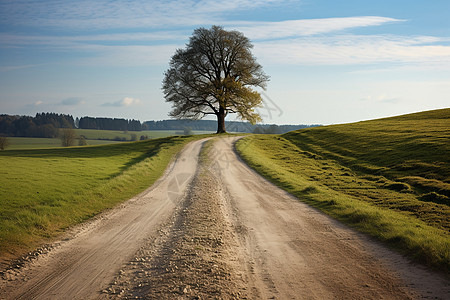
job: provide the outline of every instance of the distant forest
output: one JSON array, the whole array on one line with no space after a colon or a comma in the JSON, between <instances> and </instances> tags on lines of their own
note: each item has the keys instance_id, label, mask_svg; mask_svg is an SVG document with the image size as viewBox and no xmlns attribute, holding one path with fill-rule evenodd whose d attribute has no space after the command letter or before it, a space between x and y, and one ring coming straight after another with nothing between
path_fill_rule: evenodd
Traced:
<instances>
[{"instance_id":1,"label":"distant forest","mask_svg":"<svg viewBox=\"0 0 450 300\"><path fill-rule=\"evenodd\" d=\"M192 130L215 131L217 130L217 121L213 120L164 120L162 121L147 121L142 124L151 130L179 130L188 129ZM226 121L225 129L229 132L260 133L284 133L290 131L311 127L321 126L319 125L286 125L264 124L260 124L252 125L248 122Z\"/></svg>"},{"instance_id":2,"label":"distant forest","mask_svg":"<svg viewBox=\"0 0 450 300\"><path fill-rule=\"evenodd\" d=\"M73 117L69 115L50 113L38 113L35 117L27 116L22 116L0 115L0 134L5 136L28 137L35 137L54 138L59 136L59 128L74 128L75 126Z\"/></svg>"},{"instance_id":3,"label":"distant forest","mask_svg":"<svg viewBox=\"0 0 450 300\"><path fill-rule=\"evenodd\" d=\"M80 119L77 118L76 123L76 127L82 129L90 129L107 130L130 131L139 131L143 130L141 122L137 120L130 120L114 118L99 118L87 117L83 117Z\"/></svg>"},{"instance_id":4,"label":"distant forest","mask_svg":"<svg viewBox=\"0 0 450 300\"><path fill-rule=\"evenodd\" d=\"M75 119L70 115L51 113L38 113L35 117L27 116L0 115L0 135L22 137L36 137L53 138L58 137L60 128L71 128L124 131L161 130L183 130L184 132L197 131L217 131L217 121L211 120L177 120L147 121L142 123L137 120L131 120L115 118L106 118L84 117ZM230 121L226 123L226 128L228 132L265 133L283 133L294 130L311 127L319 126L321 125L289 125L259 124L255 125L245 122Z\"/></svg>"}]
</instances>

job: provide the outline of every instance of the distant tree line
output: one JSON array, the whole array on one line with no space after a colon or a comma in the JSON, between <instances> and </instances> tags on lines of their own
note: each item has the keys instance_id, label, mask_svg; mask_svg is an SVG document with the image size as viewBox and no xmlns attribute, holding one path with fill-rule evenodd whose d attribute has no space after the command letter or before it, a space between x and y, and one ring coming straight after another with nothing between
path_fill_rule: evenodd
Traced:
<instances>
[{"instance_id":1,"label":"distant tree line","mask_svg":"<svg viewBox=\"0 0 450 300\"><path fill-rule=\"evenodd\" d=\"M209 120L195 120L197 121L189 120L164 120L160 121L147 121L143 124L150 130L182 130L185 128L189 128L193 130L200 130L215 131L217 126L217 121Z\"/></svg>"},{"instance_id":2,"label":"distant tree line","mask_svg":"<svg viewBox=\"0 0 450 300\"><path fill-rule=\"evenodd\" d=\"M77 120L78 128L83 129L90 129L107 130L130 131L139 131L143 130L141 122L137 120L130 120L115 118L103 118L87 117L83 117Z\"/></svg>"},{"instance_id":3,"label":"distant tree line","mask_svg":"<svg viewBox=\"0 0 450 300\"><path fill-rule=\"evenodd\" d=\"M138 120L131 120L116 118L83 117L74 119L71 115L52 113L38 113L35 117L25 116L0 115L0 135L6 136L27 137L35 137L54 138L60 135L59 129L64 128L71 128L124 131L161 130L171 130L188 132L197 131L217 131L217 121L213 120L175 120L147 121L142 123ZM229 132L262 133L266 134L269 133L276 134L321 125L288 125L260 124L252 125L248 122L228 121L225 126Z\"/></svg>"},{"instance_id":4,"label":"distant tree line","mask_svg":"<svg viewBox=\"0 0 450 300\"><path fill-rule=\"evenodd\" d=\"M73 117L69 115L52 113L38 113L35 117L27 116L22 116L0 115L0 134L7 136L26 137L36 137L53 138L58 137L59 133L58 128L74 128L75 125Z\"/></svg>"},{"instance_id":5,"label":"distant tree line","mask_svg":"<svg viewBox=\"0 0 450 300\"><path fill-rule=\"evenodd\" d=\"M31 137L54 138L59 136L59 129L64 128L96 129L103 130L134 131L140 131L147 128L142 126L141 122L137 120L130 120L114 118L99 118L87 117L77 118L74 120L73 116L69 115L53 113L37 113L35 117L29 116L5 115L7 114L0 115L0 134L5 136L20 137Z\"/></svg>"},{"instance_id":6,"label":"distant tree line","mask_svg":"<svg viewBox=\"0 0 450 300\"><path fill-rule=\"evenodd\" d=\"M186 129L202 131L216 131L217 127L217 121L211 120L185 120L173 120L151 121L144 122L143 125L150 130L184 130ZM284 133L290 131L311 127L321 126L319 125L286 125L264 124L260 124L252 125L248 122L228 121L226 123L226 127L229 132L261 133Z\"/></svg>"}]
</instances>

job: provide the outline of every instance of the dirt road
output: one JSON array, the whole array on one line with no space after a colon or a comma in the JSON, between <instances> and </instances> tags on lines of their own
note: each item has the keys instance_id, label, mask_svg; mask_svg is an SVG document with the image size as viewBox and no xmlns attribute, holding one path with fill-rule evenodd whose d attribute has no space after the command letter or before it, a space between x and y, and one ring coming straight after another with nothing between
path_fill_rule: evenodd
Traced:
<instances>
[{"instance_id":1,"label":"dirt road","mask_svg":"<svg viewBox=\"0 0 450 300\"><path fill-rule=\"evenodd\" d=\"M233 150L234 137L218 139L214 144L210 142L199 159L200 150L205 141L193 142L185 148L163 178L147 191L91 222L77 228L51 250L20 269L6 272L0 282L0 299L109 299L122 298L161 299L240 299L369 299L450 298L450 285L448 280L411 263L376 243L316 211L266 181L240 161Z\"/></svg>"},{"instance_id":2,"label":"dirt road","mask_svg":"<svg viewBox=\"0 0 450 300\"><path fill-rule=\"evenodd\" d=\"M153 187L117 208L78 228L52 250L21 270L8 273L4 276L6 280L0 281L0 297L8 299L30 299L34 298L45 299L82 299L95 298L111 281L122 265L131 259L145 239L156 236L161 226L173 213L177 202L182 195L183 190L195 174L198 163L197 158L203 142L196 142L188 145L180 154L175 163L170 166L168 171ZM179 174L183 174L182 182L178 184Z\"/></svg>"}]
</instances>

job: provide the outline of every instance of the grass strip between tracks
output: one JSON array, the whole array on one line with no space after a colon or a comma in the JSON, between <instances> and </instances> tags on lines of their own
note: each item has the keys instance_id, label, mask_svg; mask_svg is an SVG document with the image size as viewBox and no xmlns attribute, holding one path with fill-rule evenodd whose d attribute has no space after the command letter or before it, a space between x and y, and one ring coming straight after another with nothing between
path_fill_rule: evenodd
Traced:
<instances>
[{"instance_id":1,"label":"grass strip between tracks","mask_svg":"<svg viewBox=\"0 0 450 300\"><path fill-rule=\"evenodd\" d=\"M176 136L139 142L87 147L76 147L60 149L22 150L5 151L0 153L0 200L0 262L17 257L53 238L70 226L80 223L104 210L132 197L152 185L164 172L170 161L187 143L204 136L195 136L185 137Z\"/></svg>"},{"instance_id":2,"label":"grass strip between tracks","mask_svg":"<svg viewBox=\"0 0 450 300\"><path fill-rule=\"evenodd\" d=\"M308 204L345 223L384 242L415 260L433 267L448 274L450 273L450 237L447 225L449 213L448 205L429 202L421 202L413 192L401 192L389 189L385 182L376 181L341 164L337 160L324 158L303 150L289 140L279 136L258 135L244 138L237 142L236 148L242 158L255 170L272 182Z\"/></svg>"}]
</instances>

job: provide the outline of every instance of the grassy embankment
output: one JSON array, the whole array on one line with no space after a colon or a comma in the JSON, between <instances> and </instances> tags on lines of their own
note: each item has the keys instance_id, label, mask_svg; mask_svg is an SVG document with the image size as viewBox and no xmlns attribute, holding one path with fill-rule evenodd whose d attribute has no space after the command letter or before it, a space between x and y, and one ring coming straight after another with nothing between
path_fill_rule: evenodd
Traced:
<instances>
[{"instance_id":1,"label":"grassy embankment","mask_svg":"<svg viewBox=\"0 0 450 300\"><path fill-rule=\"evenodd\" d=\"M26 150L13 150L0 152L0 261L16 257L56 236L69 226L79 223L110 207L139 193L156 181L163 173L169 162L187 142L200 138L201 136L180 137L176 136L139 142L87 147L76 147L60 149Z\"/></svg>"},{"instance_id":2,"label":"grassy embankment","mask_svg":"<svg viewBox=\"0 0 450 300\"><path fill-rule=\"evenodd\" d=\"M88 145L100 145L117 143L120 142L113 139L124 139L128 141L132 140L132 134L135 134L138 140L143 135L149 139L160 138L182 134L182 131L168 130L138 131L134 132L130 131L125 132L123 131L103 130L83 129L74 129L76 137L84 136ZM7 148L7 150L29 149L40 149L61 147L61 140L58 138L38 138L16 137L9 137L10 144ZM199 131L193 131L192 134L207 134L213 132ZM75 146L78 145L78 138L74 143Z\"/></svg>"},{"instance_id":3,"label":"grassy embankment","mask_svg":"<svg viewBox=\"0 0 450 300\"><path fill-rule=\"evenodd\" d=\"M247 137L237 143L237 148L243 158L259 173L305 202L350 225L381 240L417 261L430 265L450 274L450 109L444 109L383 119L340 125L327 126L296 131L281 135Z\"/></svg>"}]
</instances>

